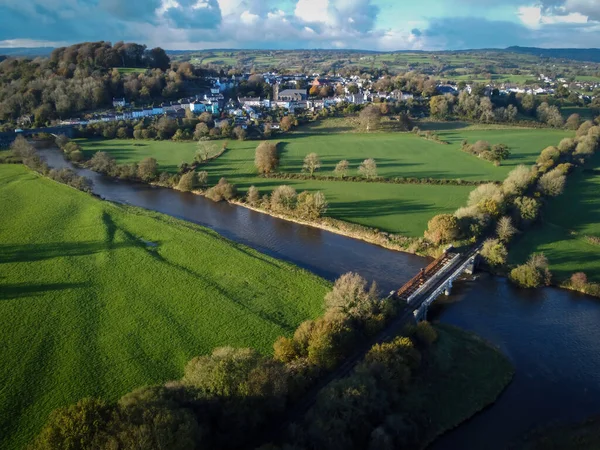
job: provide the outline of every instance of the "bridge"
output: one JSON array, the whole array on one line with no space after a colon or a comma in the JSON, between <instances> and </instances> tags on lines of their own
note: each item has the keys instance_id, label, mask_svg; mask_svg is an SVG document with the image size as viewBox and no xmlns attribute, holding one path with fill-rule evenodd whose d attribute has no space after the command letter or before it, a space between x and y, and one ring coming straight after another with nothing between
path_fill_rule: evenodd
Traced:
<instances>
[{"instance_id":1,"label":"bridge","mask_svg":"<svg viewBox=\"0 0 600 450\"><path fill-rule=\"evenodd\" d=\"M445 251L443 255L423 269L397 291L390 293L390 297L395 297L405 301L409 309L413 311L414 318L418 321L426 319L429 306L442 294L450 295L452 287L454 281L465 273L473 274L481 247L477 246L471 250L461 253L456 252L451 248Z\"/></svg>"},{"instance_id":2,"label":"bridge","mask_svg":"<svg viewBox=\"0 0 600 450\"><path fill-rule=\"evenodd\" d=\"M431 263L400 288L396 291L392 291L388 297L400 299L406 302L406 308L395 318L374 338L361 343L355 348L355 352L346 359L337 369L326 375L315 385L290 409L276 420L273 428L269 430L257 442L257 446L264 442L275 441L284 431L288 425L301 419L315 403L320 391L335 380L347 376L358 363L362 361L373 345L391 341L396 337L404 332L407 325L426 319L427 309L441 294L449 295L454 281L464 273L472 274L482 245L478 245L471 249L461 252L451 248L445 251L443 255Z\"/></svg>"},{"instance_id":3,"label":"bridge","mask_svg":"<svg viewBox=\"0 0 600 450\"><path fill-rule=\"evenodd\" d=\"M74 125L65 125L61 126L47 127L42 128L28 129L24 129L20 131L13 131L0 133L0 148L8 148L18 135L21 135L25 137L29 137L43 133L55 135L63 134L69 137L73 137Z\"/></svg>"}]
</instances>

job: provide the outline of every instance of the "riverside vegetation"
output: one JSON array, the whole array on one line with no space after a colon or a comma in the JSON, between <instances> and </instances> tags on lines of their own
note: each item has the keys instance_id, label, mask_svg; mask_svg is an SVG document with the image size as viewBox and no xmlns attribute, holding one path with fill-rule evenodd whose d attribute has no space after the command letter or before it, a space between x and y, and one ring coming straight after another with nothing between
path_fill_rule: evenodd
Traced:
<instances>
[{"instance_id":1,"label":"riverside vegetation","mask_svg":"<svg viewBox=\"0 0 600 450\"><path fill-rule=\"evenodd\" d=\"M223 345L251 346L261 355L272 353L272 343L279 335L290 335L299 324L322 313L322 299L330 285L319 277L225 239L208 229L145 210L108 203L45 178L19 165L2 164L0 168L0 201L3 206L0 229L2 272L0 283L0 318L2 337L0 380L4 388L0 403L0 448L21 448L39 431L51 410L91 395L112 401L138 386L179 378L186 360Z\"/></svg>"},{"instance_id":2,"label":"riverside vegetation","mask_svg":"<svg viewBox=\"0 0 600 450\"><path fill-rule=\"evenodd\" d=\"M377 333L400 309L394 301L380 301L375 288L353 273L341 277L321 302L329 284L301 270L225 240L207 229L144 210L111 204L43 178L18 165L0 165L0 196L10 212L2 218L3 251L8 277L2 280L4 330L12 330L5 338L3 385L8 386L1 410L3 448L20 448L42 429L30 448L58 448L75 443L83 448L198 448L238 448L260 434L262 427L296 401L316 379L339 364L359 342ZM337 413L330 420L353 411L361 424L355 448L388 432L392 441L422 444L494 401L511 377L510 363L494 349L466 333L447 328L435 329L424 322L389 344L375 346L354 374L323 391L319 405L335 392ZM446 398L456 414L439 416L435 411L447 392L431 389L429 380L447 371L458 376L445 379L459 390L469 386L473 394L459 402ZM314 445L335 446L334 434L318 417L326 411L316 405L304 421ZM359 405L353 392L339 389L348 383L363 392ZM405 423L406 433L384 431L395 423ZM25 374L32 365L46 368L37 375ZM129 273L128 266L144 267L143 271ZM382 394L390 400L384 408L379 400ZM155 281L158 273L165 281L157 288ZM347 438L343 428L338 428L339 438ZM8 322L23 324L17 328L8 326ZM369 413L376 404L378 415ZM128 394L124 392L151 383Z\"/></svg>"}]
</instances>

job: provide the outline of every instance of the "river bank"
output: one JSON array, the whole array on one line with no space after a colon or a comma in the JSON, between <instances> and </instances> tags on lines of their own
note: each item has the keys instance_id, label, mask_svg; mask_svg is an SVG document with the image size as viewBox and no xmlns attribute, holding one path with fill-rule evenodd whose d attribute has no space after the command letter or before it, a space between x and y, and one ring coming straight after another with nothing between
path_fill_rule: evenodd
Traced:
<instances>
[{"instance_id":1,"label":"river bank","mask_svg":"<svg viewBox=\"0 0 600 450\"><path fill-rule=\"evenodd\" d=\"M600 406L596 400L600 395L600 330L595 319L600 313L600 301L574 292L546 287L534 290L520 289L510 284L506 279L481 273L474 280L455 284L451 297L438 299L429 312L429 319L471 331L497 346L510 360L516 369L513 381L491 407L485 409L463 424L439 437L431 446L431 450L453 450L457 448L485 448L489 450L505 450L508 444L528 431L551 422L581 420L600 413ZM367 279L376 281L382 293L397 289L428 263L424 258L405 253L394 251L312 227L307 227L223 202L215 203L198 195L128 182L116 181L85 169L76 169L78 173L94 180L94 192L107 200L133 205L160 212L211 228L223 236L251 247L265 254L290 262L332 281L348 271L357 272ZM43 153L51 166L68 167L62 155L54 149Z\"/></svg>"}]
</instances>

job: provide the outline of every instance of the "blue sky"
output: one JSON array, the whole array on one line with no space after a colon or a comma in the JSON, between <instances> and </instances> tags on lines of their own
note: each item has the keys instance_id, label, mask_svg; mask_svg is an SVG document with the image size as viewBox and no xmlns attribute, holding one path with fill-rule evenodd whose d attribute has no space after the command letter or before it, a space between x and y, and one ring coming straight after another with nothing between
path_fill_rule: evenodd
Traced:
<instances>
[{"instance_id":1,"label":"blue sky","mask_svg":"<svg viewBox=\"0 0 600 450\"><path fill-rule=\"evenodd\" d=\"M299 48L350 48L376 50L432 50L501 47L513 45L551 47L596 47L600 45L600 0L276 0L0 0L0 46L53 46L93 40L132 41L169 49L246 48L288 49Z\"/></svg>"}]
</instances>

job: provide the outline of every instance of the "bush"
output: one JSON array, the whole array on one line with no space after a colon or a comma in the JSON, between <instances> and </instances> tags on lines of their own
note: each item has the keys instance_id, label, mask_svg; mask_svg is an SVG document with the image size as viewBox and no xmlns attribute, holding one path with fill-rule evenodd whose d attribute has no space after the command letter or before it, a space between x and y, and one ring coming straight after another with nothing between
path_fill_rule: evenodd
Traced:
<instances>
[{"instance_id":1,"label":"bush","mask_svg":"<svg viewBox=\"0 0 600 450\"><path fill-rule=\"evenodd\" d=\"M178 189L182 191L187 192L194 190L197 186L197 178L196 174L193 170L183 174L178 184Z\"/></svg>"},{"instance_id":2,"label":"bush","mask_svg":"<svg viewBox=\"0 0 600 450\"><path fill-rule=\"evenodd\" d=\"M554 197L562 194L563 193L566 181L566 177L561 169L554 169L553 170L545 174L539 179L537 187L539 192L540 192L544 195Z\"/></svg>"},{"instance_id":3,"label":"bush","mask_svg":"<svg viewBox=\"0 0 600 450\"><path fill-rule=\"evenodd\" d=\"M530 169L523 165L520 165L512 170L502 184L502 189L506 195L522 195L529 187L533 181L533 177Z\"/></svg>"},{"instance_id":4,"label":"bush","mask_svg":"<svg viewBox=\"0 0 600 450\"><path fill-rule=\"evenodd\" d=\"M313 194L306 191L297 196L295 211L299 217L310 220L314 220L324 215L328 208L328 204L323 193L319 191Z\"/></svg>"},{"instance_id":5,"label":"bush","mask_svg":"<svg viewBox=\"0 0 600 450\"><path fill-rule=\"evenodd\" d=\"M512 270L509 277L511 281L520 286L526 288L536 288L545 285L549 285L551 281L551 274L548 268L548 262L543 253L537 254L533 253L525 264L519 266Z\"/></svg>"},{"instance_id":6,"label":"bush","mask_svg":"<svg viewBox=\"0 0 600 450\"><path fill-rule=\"evenodd\" d=\"M370 158L363 161L360 165L358 170L362 177L369 179L377 177L377 169L376 160Z\"/></svg>"},{"instance_id":7,"label":"bush","mask_svg":"<svg viewBox=\"0 0 600 450\"><path fill-rule=\"evenodd\" d=\"M257 188L253 185L248 189L248 190L246 198L247 203L252 206L256 206L259 203L260 199L260 194Z\"/></svg>"},{"instance_id":8,"label":"bush","mask_svg":"<svg viewBox=\"0 0 600 450\"><path fill-rule=\"evenodd\" d=\"M280 212L287 212L291 211L295 208L297 195L296 190L292 187L287 185L283 185L277 187L272 193L270 199L270 206L272 210Z\"/></svg>"},{"instance_id":9,"label":"bush","mask_svg":"<svg viewBox=\"0 0 600 450\"><path fill-rule=\"evenodd\" d=\"M482 249L481 254L490 266L500 266L505 264L508 256L508 252L504 244L500 240L494 239L487 239L484 243Z\"/></svg>"},{"instance_id":10,"label":"bush","mask_svg":"<svg viewBox=\"0 0 600 450\"><path fill-rule=\"evenodd\" d=\"M237 193L237 190L235 186L227 181L225 178L221 178L216 186L209 189L206 193L206 197L216 202L224 200L230 200L234 198Z\"/></svg>"},{"instance_id":11,"label":"bush","mask_svg":"<svg viewBox=\"0 0 600 450\"><path fill-rule=\"evenodd\" d=\"M518 211L521 221L526 223L530 223L536 220L538 215L540 206L539 202L535 199L531 197L523 196L515 199L514 204Z\"/></svg>"}]
</instances>

